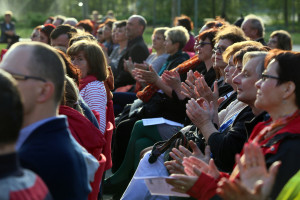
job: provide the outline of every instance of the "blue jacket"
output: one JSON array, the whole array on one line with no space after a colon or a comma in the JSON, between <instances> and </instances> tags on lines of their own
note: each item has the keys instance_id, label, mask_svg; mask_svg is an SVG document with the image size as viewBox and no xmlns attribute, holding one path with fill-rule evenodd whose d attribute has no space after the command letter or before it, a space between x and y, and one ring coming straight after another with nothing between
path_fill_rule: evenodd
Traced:
<instances>
[{"instance_id":1,"label":"blue jacket","mask_svg":"<svg viewBox=\"0 0 300 200\"><path fill-rule=\"evenodd\" d=\"M25 168L31 169L41 177L48 187L54 199L59 200L83 200L87 198L90 191L89 188L87 176L87 171L84 159L80 152L76 151L71 141L66 118L58 118L45 123L36 129L35 129L25 141L19 150L19 154L21 165Z\"/></svg>"}]
</instances>

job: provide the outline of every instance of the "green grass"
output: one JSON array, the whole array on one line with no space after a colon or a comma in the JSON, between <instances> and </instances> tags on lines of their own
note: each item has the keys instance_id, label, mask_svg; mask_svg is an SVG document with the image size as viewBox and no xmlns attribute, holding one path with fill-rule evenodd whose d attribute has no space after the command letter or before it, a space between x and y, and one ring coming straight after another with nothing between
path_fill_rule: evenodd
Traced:
<instances>
[{"instance_id":1,"label":"green grass","mask_svg":"<svg viewBox=\"0 0 300 200\"><path fill-rule=\"evenodd\" d=\"M30 38L30 36L32 32L33 28L23 28L17 27L16 31L18 35L20 35L21 38ZM152 42L151 39L152 33L154 28L149 26L150 27L147 27L143 36L145 41L148 46L151 46ZM292 37L293 43L294 44L300 44L300 33L298 32L294 32L296 33L290 33ZM266 31L265 36L265 40L267 43L269 39L269 35L270 35L272 31ZM0 49L6 48L6 44L0 44Z\"/></svg>"}]
</instances>

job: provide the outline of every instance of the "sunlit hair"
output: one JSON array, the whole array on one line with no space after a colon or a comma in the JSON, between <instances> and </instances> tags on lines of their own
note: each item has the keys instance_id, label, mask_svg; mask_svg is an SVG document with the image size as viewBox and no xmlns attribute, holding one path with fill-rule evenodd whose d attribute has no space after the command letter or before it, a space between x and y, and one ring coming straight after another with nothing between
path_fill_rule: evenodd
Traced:
<instances>
[{"instance_id":1,"label":"sunlit hair","mask_svg":"<svg viewBox=\"0 0 300 200\"><path fill-rule=\"evenodd\" d=\"M83 52L84 56L87 61L88 65L88 69L89 69L87 74L96 76L97 80L102 81L106 80L107 74L107 62L104 53L101 48L98 44L97 42L89 41L85 40L81 40L72 44L72 46L68 48L67 53L70 57L78 55L81 52Z\"/></svg>"},{"instance_id":2,"label":"sunlit hair","mask_svg":"<svg viewBox=\"0 0 300 200\"><path fill-rule=\"evenodd\" d=\"M189 35L187 30L183 27L181 26L177 26L169 29L165 32L165 36L170 38L169 39L172 41L173 44L178 42L179 44L179 50L180 50L185 46L189 39Z\"/></svg>"},{"instance_id":3,"label":"sunlit hair","mask_svg":"<svg viewBox=\"0 0 300 200\"><path fill-rule=\"evenodd\" d=\"M251 23L250 22L251 29L256 29L258 31L257 34L259 37L263 37L265 33L265 29L264 24L261 18L253 14L249 14L251 15L247 15L244 20L242 24L242 27L245 22L249 20Z\"/></svg>"},{"instance_id":4,"label":"sunlit hair","mask_svg":"<svg viewBox=\"0 0 300 200\"><path fill-rule=\"evenodd\" d=\"M252 59L259 59L256 67L256 72L258 76L258 78L260 78L262 74L262 73L264 70L264 62L265 58L268 53L264 51L251 51L253 52L249 52L245 53L244 57L243 58L243 66Z\"/></svg>"},{"instance_id":5,"label":"sunlit hair","mask_svg":"<svg viewBox=\"0 0 300 200\"><path fill-rule=\"evenodd\" d=\"M165 32L170 28L166 27L157 27L159 28L155 28L153 32L153 35L158 34L164 35L163 36L165 40L166 36L165 38Z\"/></svg>"},{"instance_id":6,"label":"sunlit hair","mask_svg":"<svg viewBox=\"0 0 300 200\"><path fill-rule=\"evenodd\" d=\"M119 28L126 27L127 23L127 20L121 20L119 21L115 21L113 24L113 25L115 28Z\"/></svg>"},{"instance_id":7,"label":"sunlit hair","mask_svg":"<svg viewBox=\"0 0 300 200\"><path fill-rule=\"evenodd\" d=\"M139 15L133 15L131 16L130 16L128 20L132 18L137 18L138 20L139 25L143 26L143 31L145 31L147 25L147 21L146 20L143 16Z\"/></svg>"},{"instance_id":8,"label":"sunlit hair","mask_svg":"<svg viewBox=\"0 0 300 200\"><path fill-rule=\"evenodd\" d=\"M82 40L93 41L97 42L97 40L92 34L82 31L78 31L77 33L73 34L71 39L69 41L69 46L70 46L75 42Z\"/></svg>"},{"instance_id":9,"label":"sunlit hair","mask_svg":"<svg viewBox=\"0 0 300 200\"><path fill-rule=\"evenodd\" d=\"M270 36L270 38L275 37L277 37L277 47L278 49L287 50L292 50L292 41L291 36L287 31L283 30L279 30L272 32Z\"/></svg>"},{"instance_id":10,"label":"sunlit hair","mask_svg":"<svg viewBox=\"0 0 300 200\"><path fill-rule=\"evenodd\" d=\"M202 32L195 38L197 41L201 40L203 41L208 38L210 40L212 48L213 48L215 44L215 40L214 39L218 31L218 29L214 28L210 29L209 29Z\"/></svg>"},{"instance_id":11,"label":"sunlit hair","mask_svg":"<svg viewBox=\"0 0 300 200\"><path fill-rule=\"evenodd\" d=\"M248 40L248 39L241 28L237 27L233 25L226 25L219 28L219 32L217 34L215 38L215 42L218 43L220 39L224 40L226 39L231 41L233 43L244 41Z\"/></svg>"},{"instance_id":12,"label":"sunlit hair","mask_svg":"<svg viewBox=\"0 0 300 200\"><path fill-rule=\"evenodd\" d=\"M84 20L79 21L76 25L76 27L80 27L79 26L83 27L83 29L87 32L92 33L94 28L93 25L94 24L90 21L92 20L86 19Z\"/></svg>"},{"instance_id":13,"label":"sunlit hair","mask_svg":"<svg viewBox=\"0 0 300 200\"><path fill-rule=\"evenodd\" d=\"M247 52L258 51L263 51L267 52L271 49L268 47L264 46L260 47L254 46L245 46L245 47L237 51L233 56L233 63L236 64L239 62L243 62L244 53L245 55Z\"/></svg>"},{"instance_id":14,"label":"sunlit hair","mask_svg":"<svg viewBox=\"0 0 300 200\"><path fill-rule=\"evenodd\" d=\"M255 41L241 41L243 42L238 42L233 44L228 47L227 48L223 53L222 55L224 62L228 63L231 56L235 54L238 51L243 48L247 46L255 46L259 48L259 47L263 47L264 46L260 43Z\"/></svg>"}]
</instances>

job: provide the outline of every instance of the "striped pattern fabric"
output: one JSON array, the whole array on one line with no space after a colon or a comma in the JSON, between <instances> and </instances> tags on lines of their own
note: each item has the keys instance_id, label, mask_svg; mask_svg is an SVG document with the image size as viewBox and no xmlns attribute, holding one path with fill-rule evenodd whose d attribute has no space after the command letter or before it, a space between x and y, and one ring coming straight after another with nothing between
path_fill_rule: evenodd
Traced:
<instances>
[{"instance_id":1,"label":"striped pattern fabric","mask_svg":"<svg viewBox=\"0 0 300 200\"><path fill-rule=\"evenodd\" d=\"M80 91L81 98L82 97L86 103L87 103L91 110L94 110L98 112L100 116L100 122L99 127L100 125L100 131L105 134L106 126L106 109L107 99L107 95L104 83L99 81L94 81L89 83Z\"/></svg>"}]
</instances>

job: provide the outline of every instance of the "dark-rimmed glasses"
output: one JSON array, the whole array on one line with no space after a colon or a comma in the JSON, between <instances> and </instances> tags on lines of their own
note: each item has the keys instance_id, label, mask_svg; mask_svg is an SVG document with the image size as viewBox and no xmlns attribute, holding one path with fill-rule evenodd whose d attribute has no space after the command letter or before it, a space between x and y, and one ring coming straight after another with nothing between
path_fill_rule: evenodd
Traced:
<instances>
[{"instance_id":1,"label":"dark-rimmed glasses","mask_svg":"<svg viewBox=\"0 0 300 200\"><path fill-rule=\"evenodd\" d=\"M215 53L219 52L221 55L226 49L226 48L218 46L215 46L213 49L214 54Z\"/></svg>"},{"instance_id":2,"label":"dark-rimmed glasses","mask_svg":"<svg viewBox=\"0 0 300 200\"><path fill-rule=\"evenodd\" d=\"M196 42L195 45L196 47L200 46L201 48L208 44L213 44L210 42Z\"/></svg>"},{"instance_id":3,"label":"dark-rimmed glasses","mask_svg":"<svg viewBox=\"0 0 300 200\"><path fill-rule=\"evenodd\" d=\"M11 76L17 80L26 80L31 79L38 80L43 82L47 82L48 81L43 78L34 76L30 76L19 74L9 72L7 72L11 74Z\"/></svg>"},{"instance_id":4,"label":"dark-rimmed glasses","mask_svg":"<svg viewBox=\"0 0 300 200\"><path fill-rule=\"evenodd\" d=\"M280 78L278 77L274 77L276 76L269 75L262 73L262 74L261 78L263 82L264 81L269 78L272 79L280 80Z\"/></svg>"}]
</instances>

